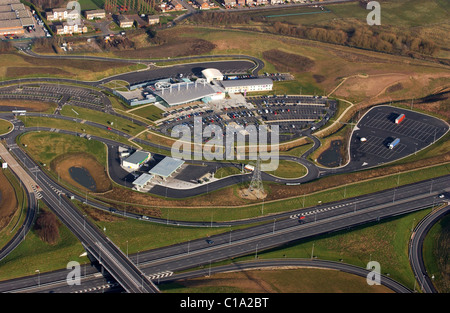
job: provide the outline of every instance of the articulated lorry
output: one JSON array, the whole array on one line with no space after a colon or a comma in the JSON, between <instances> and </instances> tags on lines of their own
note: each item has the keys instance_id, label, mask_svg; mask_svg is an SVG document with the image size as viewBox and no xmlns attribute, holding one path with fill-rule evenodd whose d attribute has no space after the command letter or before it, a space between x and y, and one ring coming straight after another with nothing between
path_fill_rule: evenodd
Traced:
<instances>
[{"instance_id":1,"label":"articulated lorry","mask_svg":"<svg viewBox=\"0 0 450 313\"><path fill-rule=\"evenodd\" d=\"M400 140L401 139L397 138L396 139L392 141L389 145L389 149L393 150L392 149L399 144Z\"/></svg>"}]
</instances>

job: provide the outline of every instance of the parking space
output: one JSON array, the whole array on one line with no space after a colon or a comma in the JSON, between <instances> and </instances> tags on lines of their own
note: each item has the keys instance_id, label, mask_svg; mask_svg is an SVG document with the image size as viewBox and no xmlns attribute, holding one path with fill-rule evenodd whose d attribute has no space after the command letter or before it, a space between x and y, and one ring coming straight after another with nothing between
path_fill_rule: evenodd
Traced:
<instances>
[{"instance_id":1,"label":"parking space","mask_svg":"<svg viewBox=\"0 0 450 313\"><path fill-rule=\"evenodd\" d=\"M443 121L434 117L409 110L388 106L379 106L371 109L360 120L354 130L350 142L350 153L351 159L346 168L352 167L357 168L363 166L371 167L396 160L414 154L432 144L444 135L448 130L449 126ZM401 114L405 114L405 119L399 123L395 121Z\"/></svg>"},{"instance_id":2,"label":"parking space","mask_svg":"<svg viewBox=\"0 0 450 313\"><path fill-rule=\"evenodd\" d=\"M166 135L170 135L172 129L177 125L185 125L191 128L191 133L193 130L195 117L201 117L202 127L212 124L219 126L224 130L226 126L243 126L241 127L255 126L257 130L260 125L278 125L280 136L279 140L282 141L290 140L303 135L303 131L315 126L318 128L334 115L336 110L336 101L325 98L302 96L256 96L239 99L231 99L216 101L207 104L203 103L199 103L177 108L168 109L163 115L163 119L158 122L160 132ZM204 138L204 142L210 138Z\"/></svg>"},{"instance_id":3,"label":"parking space","mask_svg":"<svg viewBox=\"0 0 450 313\"><path fill-rule=\"evenodd\" d=\"M99 92L85 88L52 84L22 84L19 86L17 85L0 88L0 98L5 99L27 99L43 101L58 102L62 99L65 100L63 104L67 104L81 106L89 108L96 108L104 106L104 96Z\"/></svg>"}]
</instances>

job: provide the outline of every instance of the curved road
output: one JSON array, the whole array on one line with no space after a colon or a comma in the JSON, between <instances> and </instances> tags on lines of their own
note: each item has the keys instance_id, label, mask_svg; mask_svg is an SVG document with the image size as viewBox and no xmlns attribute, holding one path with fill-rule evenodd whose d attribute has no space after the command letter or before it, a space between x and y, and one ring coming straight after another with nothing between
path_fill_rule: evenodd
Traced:
<instances>
[{"instance_id":1,"label":"curved road","mask_svg":"<svg viewBox=\"0 0 450 313\"><path fill-rule=\"evenodd\" d=\"M436 223L446 215L450 213L450 206L448 205L440 209L434 211L421 220L414 230L411 238L409 254L410 263L420 288L424 293L437 293L437 291L433 284L432 280L429 276L426 269L423 258L423 243L427 234L432 227Z\"/></svg>"}]
</instances>

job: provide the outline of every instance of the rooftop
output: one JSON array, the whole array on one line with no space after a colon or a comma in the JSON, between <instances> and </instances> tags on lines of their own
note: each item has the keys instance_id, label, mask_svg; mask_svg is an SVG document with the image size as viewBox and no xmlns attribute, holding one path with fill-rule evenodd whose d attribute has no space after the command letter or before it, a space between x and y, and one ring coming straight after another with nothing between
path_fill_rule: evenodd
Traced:
<instances>
[{"instance_id":1,"label":"rooftop","mask_svg":"<svg viewBox=\"0 0 450 313\"><path fill-rule=\"evenodd\" d=\"M168 83L164 88L158 89L152 92L161 98L170 106L178 105L202 99L202 98L215 95L217 92L209 83L200 81L201 82L184 82L173 84Z\"/></svg>"},{"instance_id":2,"label":"rooftop","mask_svg":"<svg viewBox=\"0 0 450 313\"><path fill-rule=\"evenodd\" d=\"M171 157L166 157L162 160L152 168L149 172L149 173L154 175L156 176L160 176L165 178L169 176L180 167L185 163L185 161L180 159L176 159Z\"/></svg>"},{"instance_id":3,"label":"rooftop","mask_svg":"<svg viewBox=\"0 0 450 313\"><path fill-rule=\"evenodd\" d=\"M135 152L123 161L125 161L134 164L139 164L146 160L148 158L149 154L149 152L139 151L137 151Z\"/></svg>"},{"instance_id":4,"label":"rooftop","mask_svg":"<svg viewBox=\"0 0 450 313\"><path fill-rule=\"evenodd\" d=\"M134 185L141 186L141 187L147 184L154 176L146 173L144 173L138 177L132 184Z\"/></svg>"},{"instance_id":5,"label":"rooftop","mask_svg":"<svg viewBox=\"0 0 450 313\"><path fill-rule=\"evenodd\" d=\"M245 79L227 80L221 81L221 83L225 88L232 87L251 86L268 85L273 84L273 83L272 79L268 78L256 78L254 79Z\"/></svg>"}]
</instances>

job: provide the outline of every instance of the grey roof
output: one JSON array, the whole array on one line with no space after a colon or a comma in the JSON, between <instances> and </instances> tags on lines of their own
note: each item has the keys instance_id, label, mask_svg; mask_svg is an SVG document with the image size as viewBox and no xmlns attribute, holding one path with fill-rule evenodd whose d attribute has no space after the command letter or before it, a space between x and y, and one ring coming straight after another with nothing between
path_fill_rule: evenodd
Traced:
<instances>
[{"instance_id":1,"label":"grey roof","mask_svg":"<svg viewBox=\"0 0 450 313\"><path fill-rule=\"evenodd\" d=\"M268 78L257 78L253 79L245 79L227 80L221 81L221 83L225 88L232 87L254 86L263 85L268 85L273 84L273 83L272 79Z\"/></svg>"},{"instance_id":2,"label":"grey roof","mask_svg":"<svg viewBox=\"0 0 450 313\"><path fill-rule=\"evenodd\" d=\"M144 173L138 177L134 182L133 180L133 185L142 186L143 186L149 182L154 176L155 175L146 174L148 173Z\"/></svg>"},{"instance_id":3,"label":"grey roof","mask_svg":"<svg viewBox=\"0 0 450 313\"><path fill-rule=\"evenodd\" d=\"M148 158L149 154L148 152L140 151L136 151L126 159L124 161L134 164L139 164Z\"/></svg>"},{"instance_id":4,"label":"grey roof","mask_svg":"<svg viewBox=\"0 0 450 313\"><path fill-rule=\"evenodd\" d=\"M202 98L215 95L216 92L209 83L202 84L204 83L186 82L174 84L170 88L162 90L157 90L152 93L154 93L165 101L170 106L178 105L202 99Z\"/></svg>"},{"instance_id":5,"label":"grey roof","mask_svg":"<svg viewBox=\"0 0 450 313\"><path fill-rule=\"evenodd\" d=\"M185 163L185 161L180 159L177 159L169 157L166 157L162 160L152 168L149 172L149 173L157 176L166 177L170 176L170 175Z\"/></svg>"}]
</instances>

